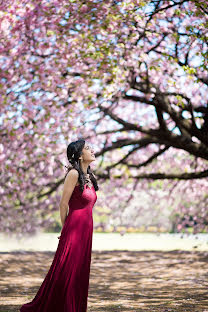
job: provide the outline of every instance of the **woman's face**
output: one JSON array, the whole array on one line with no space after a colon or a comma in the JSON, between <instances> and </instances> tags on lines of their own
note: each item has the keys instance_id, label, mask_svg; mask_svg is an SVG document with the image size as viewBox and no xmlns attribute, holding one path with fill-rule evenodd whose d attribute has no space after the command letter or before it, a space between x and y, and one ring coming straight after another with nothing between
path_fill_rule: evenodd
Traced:
<instances>
[{"instance_id":1,"label":"woman's face","mask_svg":"<svg viewBox=\"0 0 208 312\"><path fill-rule=\"evenodd\" d=\"M83 155L83 160L87 161L91 161L95 160L94 150L93 149L90 144L89 144L85 142L85 143L84 147L82 151Z\"/></svg>"}]
</instances>

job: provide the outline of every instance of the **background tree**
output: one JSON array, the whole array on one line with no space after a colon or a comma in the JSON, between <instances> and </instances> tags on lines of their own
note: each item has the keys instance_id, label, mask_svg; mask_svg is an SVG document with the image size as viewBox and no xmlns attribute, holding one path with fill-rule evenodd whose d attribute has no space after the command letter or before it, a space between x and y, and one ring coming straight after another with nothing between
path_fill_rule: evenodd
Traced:
<instances>
[{"instance_id":1,"label":"background tree","mask_svg":"<svg viewBox=\"0 0 208 312\"><path fill-rule=\"evenodd\" d=\"M31 233L53 221L52 214L56 210L60 195L57 188L63 183L63 165L67 164L65 154L67 143L82 136L89 142L95 145L97 161L96 171L106 203L110 203L109 223L132 225L132 218L126 219L130 205L134 220L140 219L143 206L139 206L141 189L154 199L153 205L147 204L149 215L155 218L165 209L169 211L169 217L173 219L178 230L182 230L189 224L199 231L207 228L207 164L208 154L207 125L208 121L207 62L207 6L200 1L108 1L102 2L88 1L87 5L82 1L20 1L8 1L1 4L0 20L1 24L1 57L0 61L1 113L1 186L1 231L12 232ZM101 195L97 208L104 205ZM163 224L160 219L156 225Z\"/></svg>"}]
</instances>

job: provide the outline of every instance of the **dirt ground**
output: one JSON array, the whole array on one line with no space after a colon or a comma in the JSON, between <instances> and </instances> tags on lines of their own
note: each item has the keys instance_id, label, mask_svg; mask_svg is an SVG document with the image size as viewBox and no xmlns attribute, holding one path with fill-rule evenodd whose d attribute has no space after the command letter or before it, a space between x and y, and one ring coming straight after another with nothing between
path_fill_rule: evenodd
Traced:
<instances>
[{"instance_id":1,"label":"dirt ground","mask_svg":"<svg viewBox=\"0 0 208 312\"><path fill-rule=\"evenodd\" d=\"M116 312L120 311L157 312L208 312L208 252L186 251L177 251L93 251L91 264L89 293L88 302L88 312ZM17 312L22 304L32 300L45 276L52 262L54 252L2 252L0 255L0 312Z\"/></svg>"}]
</instances>

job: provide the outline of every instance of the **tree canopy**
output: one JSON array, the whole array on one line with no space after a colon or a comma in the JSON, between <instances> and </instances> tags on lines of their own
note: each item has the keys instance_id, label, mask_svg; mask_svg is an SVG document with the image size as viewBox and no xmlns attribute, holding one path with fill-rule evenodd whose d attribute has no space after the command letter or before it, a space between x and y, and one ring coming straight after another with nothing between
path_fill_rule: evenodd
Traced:
<instances>
[{"instance_id":1,"label":"tree canopy","mask_svg":"<svg viewBox=\"0 0 208 312\"><path fill-rule=\"evenodd\" d=\"M190 224L197 231L207 228L208 222L207 202L208 150L208 131L207 20L207 5L202 1L109 1L77 1L73 0L49 1L15 1L1 2L0 18L1 28L0 65L1 154L0 158L1 172L1 231L31 232L52 222L51 213L57 210L60 195L57 190L63 182L63 165L67 163L65 155L67 144L79 137L83 137L95 146L97 162L95 168L95 173L102 186L105 199L101 195L97 206L111 202L112 217L123 219L126 214L130 217L126 222L130 224L142 214L142 207L138 207L138 193L142 190L151 195L159 215L165 204L161 199L161 189L176 221L178 231ZM134 202L131 215L128 209L130 202Z\"/></svg>"}]
</instances>

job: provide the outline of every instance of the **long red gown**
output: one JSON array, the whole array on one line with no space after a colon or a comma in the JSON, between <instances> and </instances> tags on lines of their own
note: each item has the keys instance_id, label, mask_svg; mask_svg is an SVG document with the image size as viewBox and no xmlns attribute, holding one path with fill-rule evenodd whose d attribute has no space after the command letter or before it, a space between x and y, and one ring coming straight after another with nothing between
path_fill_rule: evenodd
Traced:
<instances>
[{"instance_id":1,"label":"long red gown","mask_svg":"<svg viewBox=\"0 0 208 312\"><path fill-rule=\"evenodd\" d=\"M85 183L83 193L81 193L79 185L75 186L69 202L69 213L66 219L63 227L58 245L53 261L49 270L36 295L32 301L23 305L20 309L21 312L87 312L87 305L89 282L91 258L93 227L93 220L92 209L97 199L97 195L93 185L90 189Z\"/></svg>"}]
</instances>

